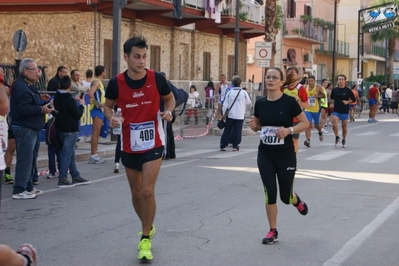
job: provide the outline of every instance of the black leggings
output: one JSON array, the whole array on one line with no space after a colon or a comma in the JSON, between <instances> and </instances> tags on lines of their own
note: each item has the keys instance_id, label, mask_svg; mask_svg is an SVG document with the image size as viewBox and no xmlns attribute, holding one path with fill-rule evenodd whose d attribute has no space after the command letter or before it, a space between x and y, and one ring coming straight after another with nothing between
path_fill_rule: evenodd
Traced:
<instances>
[{"instance_id":1,"label":"black leggings","mask_svg":"<svg viewBox=\"0 0 399 266\"><path fill-rule=\"evenodd\" d=\"M267 152L260 150L258 152L257 161L258 167L264 187L266 198L266 204L275 204L277 199L277 188L276 175L279 186L280 192L280 197L282 201L286 204L293 204L293 194L292 194L294 178L296 169L296 156L295 151L281 153Z\"/></svg>"}]
</instances>

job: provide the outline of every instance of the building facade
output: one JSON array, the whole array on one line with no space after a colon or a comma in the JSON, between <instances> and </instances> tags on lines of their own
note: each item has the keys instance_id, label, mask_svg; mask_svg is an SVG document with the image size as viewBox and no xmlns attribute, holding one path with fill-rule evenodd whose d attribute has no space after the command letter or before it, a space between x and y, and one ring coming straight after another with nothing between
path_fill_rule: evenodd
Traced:
<instances>
[{"instance_id":1,"label":"building facade","mask_svg":"<svg viewBox=\"0 0 399 266\"><path fill-rule=\"evenodd\" d=\"M324 78L331 78L332 72L334 22L334 0L320 0L316 1L308 0L280 0L280 4L283 14L283 28L279 30L276 40L277 51L274 63L277 66L285 69L289 67L294 66L298 68L303 76L311 74L315 76L318 81ZM337 25L337 40L336 53L337 61L336 72L348 74L340 65L349 63L349 49L350 45L346 40L344 35L338 35L342 28L340 22ZM249 40L247 44L248 49L247 66L248 76L261 76L261 69L256 67L256 60L252 61L255 43L263 40L262 36L254 39ZM255 79L255 81L261 82L261 79Z\"/></svg>"},{"instance_id":2,"label":"building facade","mask_svg":"<svg viewBox=\"0 0 399 266\"><path fill-rule=\"evenodd\" d=\"M121 37L120 58L120 71L125 70L127 66L123 60L123 43L131 36L138 34L145 36L149 44L147 67L165 72L168 78L174 80L217 80L223 72L230 78L234 73L235 47L235 1L222 2L217 6L208 6L206 0L185 0L181 6L175 6L178 1L166 0L128 0L122 11L122 17L120 33ZM46 72L49 77L54 76L58 66L63 65L70 70L76 68L83 72L87 69L93 69L97 64L105 65L108 71L107 78L111 77L113 34L113 0L87 0L61 1L57 4L52 0L15 0L11 1L0 0L0 23L3 37L0 43L0 63L13 65L18 53L13 47L13 34L19 30L23 30L27 38L27 48L20 54L21 58L30 57L35 59L37 63L46 67ZM246 39L264 34L264 10L262 6L253 1L241 0L239 8L238 63L238 74L246 78Z\"/></svg>"}]
</instances>

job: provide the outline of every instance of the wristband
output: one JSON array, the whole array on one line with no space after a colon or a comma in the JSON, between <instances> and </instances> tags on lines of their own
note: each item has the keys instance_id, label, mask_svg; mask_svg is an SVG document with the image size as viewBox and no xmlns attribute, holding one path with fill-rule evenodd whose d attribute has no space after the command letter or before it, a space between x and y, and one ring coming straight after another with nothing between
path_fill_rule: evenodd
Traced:
<instances>
[{"instance_id":1,"label":"wristband","mask_svg":"<svg viewBox=\"0 0 399 266\"><path fill-rule=\"evenodd\" d=\"M290 134L293 135L294 134L294 130L293 127L289 127L290 131Z\"/></svg>"},{"instance_id":2,"label":"wristband","mask_svg":"<svg viewBox=\"0 0 399 266\"><path fill-rule=\"evenodd\" d=\"M172 112L170 111L165 111L165 113L170 113L168 114L172 115Z\"/></svg>"}]
</instances>

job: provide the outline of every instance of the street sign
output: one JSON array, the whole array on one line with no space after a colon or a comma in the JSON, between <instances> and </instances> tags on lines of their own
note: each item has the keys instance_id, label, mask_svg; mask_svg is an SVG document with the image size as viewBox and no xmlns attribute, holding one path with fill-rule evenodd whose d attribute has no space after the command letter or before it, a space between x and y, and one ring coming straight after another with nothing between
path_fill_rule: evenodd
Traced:
<instances>
[{"instance_id":1,"label":"street sign","mask_svg":"<svg viewBox=\"0 0 399 266\"><path fill-rule=\"evenodd\" d=\"M383 24L373 27L369 28L368 31L370 33L376 32L379 31L390 28L394 27L394 22L389 22L384 24Z\"/></svg>"},{"instance_id":2,"label":"street sign","mask_svg":"<svg viewBox=\"0 0 399 266\"><path fill-rule=\"evenodd\" d=\"M272 43L270 42L256 42L255 45L255 59L262 60L266 60L264 59L271 60L272 48Z\"/></svg>"},{"instance_id":3,"label":"street sign","mask_svg":"<svg viewBox=\"0 0 399 266\"><path fill-rule=\"evenodd\" d=\"M25 34L23 30L18 30L14 33L13 40L13 44L14 48L17 52L17 59L20 60L22 51L24 51L27 45L27 39Z\"/></svg>"},{"instance_id":4,"label":"street sign","mask_svg":"<svg viewBox=\"0 0 399 266\"><path fill-rule=\"evenodd\" d=\"M13 44L14 48L17 52L21 52L25 50L27 43L27 39L25 34L23 30L18 30L14 33L13 40Z\"/></svg>"},{"instance_id":5,"label":"street sign","mask_svg":"<svg viewBox=\"0 0 399 266\"><path fill-rule=\"evenodd\" d=\"M258 60L256 60L256 67L260 67L265 68L270 67L270 60L262 59Z\"/></svg>"}]
</instances>

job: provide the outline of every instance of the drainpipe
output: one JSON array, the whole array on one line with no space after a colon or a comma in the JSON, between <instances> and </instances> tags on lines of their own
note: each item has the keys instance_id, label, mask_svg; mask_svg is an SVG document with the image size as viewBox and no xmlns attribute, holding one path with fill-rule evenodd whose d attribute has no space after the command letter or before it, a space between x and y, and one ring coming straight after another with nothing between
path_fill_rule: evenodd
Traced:
<instances>
[{"instance_id":1,"label":"drainpipe","mask_svg":"<svg viewBox=\"0 0 399 266\"><path fill-rule=\"evenodd\" d=\"M97 5L92 4L91 1L92 0L87 0L87 5L94 7L93 27L94 33L94 53L93 61L94 65L96 65L97 51L97 42L96 44L97 34L96 27L97 21L96 16L97 18Z\"/></svg>"}]
</instances>

